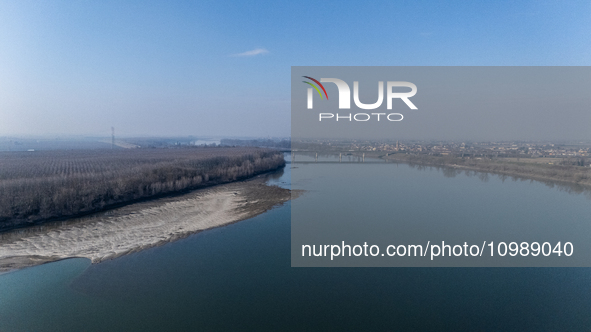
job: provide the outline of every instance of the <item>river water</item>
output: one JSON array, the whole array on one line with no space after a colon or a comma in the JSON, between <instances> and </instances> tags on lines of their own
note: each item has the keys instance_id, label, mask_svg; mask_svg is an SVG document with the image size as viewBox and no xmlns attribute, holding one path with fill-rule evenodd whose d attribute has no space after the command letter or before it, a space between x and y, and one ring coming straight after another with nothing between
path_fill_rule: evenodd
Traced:
<instances>
[{"instance_id":1,"label":"river water","mask_svg":"<svg viewBox=\"0 0 591 332\"><path fill-rule=\"evenodd\" d=\"M511 330L530 331L553 330L588 330L591 325L591 268L292 268L290 262L290 222L291 202L251 219L199 233L178 241L93 265L87 259L69 259L0 275L0 331L209 330ZM572 202L574 213L587 213L591 202L584 194L568 193L557 188L543 187L548 193ZM422 170L402 164L398 166L416 177L445 178L454 181L442 170ZM269 179L269 183L290 186L291 168L289 163L284 172ZM456 180L463 186L498 186L503 181L491 175L487 182ZM540 192L541 183L511 182L506 184ZM538 208L516 204L524 210ZM293 184L305 190L305 184Z\"/></svg>"}]
</instances>

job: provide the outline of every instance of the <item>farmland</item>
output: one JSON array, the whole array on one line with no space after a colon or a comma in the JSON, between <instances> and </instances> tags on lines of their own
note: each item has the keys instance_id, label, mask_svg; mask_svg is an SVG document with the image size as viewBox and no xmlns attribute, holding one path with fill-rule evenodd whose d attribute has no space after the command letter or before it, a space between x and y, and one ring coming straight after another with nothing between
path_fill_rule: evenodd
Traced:
<instances>
[{"instance_id":1,"label":"farmland","mask_svg":"<svg viewBox=\"0 0 591 332\"><path fill-rule=\"evenodd\" d=\"M0 152L0 230L57 218L62 218L99 211L116 206L148 198L158 197L174 193L233 181L283 167L285 162L281 153L270 150L254 148L180 148L176 149L88 150L20 152Z\"/></svg>"}]
</instances>

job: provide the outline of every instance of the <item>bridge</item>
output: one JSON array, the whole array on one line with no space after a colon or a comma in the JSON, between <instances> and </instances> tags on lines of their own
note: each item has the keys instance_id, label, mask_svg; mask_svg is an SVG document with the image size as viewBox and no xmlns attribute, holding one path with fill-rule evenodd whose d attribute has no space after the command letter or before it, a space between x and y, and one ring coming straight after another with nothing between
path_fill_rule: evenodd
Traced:
<instances>
[{"instance_id":1,"label":"bridge","mask_svg":"<svg viewBox=\"0 0 591 332\"><path fill-rule=\"evenodd\" d=\"M305 164L318 163L386 163L389 161L386 159L381 160L375 157L368 157L367 162L365 158L365 153L362 153L361 156L357 155L353 155L348 152L344 155L343 152L338 152L339 157L338 161L334 160L318 160L318 152L314 151L295 151L291 150L291 163ZM314 161L308 160L298 160L296 154L298 153L302 154L306 156L314 156ZM330 152L328 153L322 153L325 155L337 156L337 152ZM385 155L388 156L388 154Z\"/></svg>"}]
</instances>

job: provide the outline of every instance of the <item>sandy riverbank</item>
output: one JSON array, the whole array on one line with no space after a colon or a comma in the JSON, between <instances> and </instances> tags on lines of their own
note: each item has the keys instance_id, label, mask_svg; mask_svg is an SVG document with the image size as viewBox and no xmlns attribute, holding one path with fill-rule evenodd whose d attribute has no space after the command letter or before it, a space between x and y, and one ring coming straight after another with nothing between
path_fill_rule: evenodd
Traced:
<instances>
[{"instance_id":1,"label":"sandy riverbank","mask_svg":"<svg viewBox=\"0 0 591 332\"><path fill-rule=\"evenodd\" d=\"M135 204L95 215L52 224L19 229L0 234L0 272L31 266L72 257L88 258L95 263L166 243L208 229L251 218L287 201L291 198L291 190L266 185L263 176L251 180L221 185L192 192L182 196Z\"/></svg>"}]
</instances>

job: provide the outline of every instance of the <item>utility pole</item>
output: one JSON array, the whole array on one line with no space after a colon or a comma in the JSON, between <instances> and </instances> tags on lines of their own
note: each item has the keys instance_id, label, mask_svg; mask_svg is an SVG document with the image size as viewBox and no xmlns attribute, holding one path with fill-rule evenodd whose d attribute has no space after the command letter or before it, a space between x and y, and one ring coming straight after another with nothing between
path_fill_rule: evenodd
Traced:
<instances>
[{"instance_id":1,"label":"utility pole","mask_svg":"<svg viewBox=\"0 0 591 332\"><path fill-rule=\"evenodd\" d=\"M112 150L114 149L115 143L115 131L114 127L110 128L112 129Z\"/></svg>"}]
</instances>

